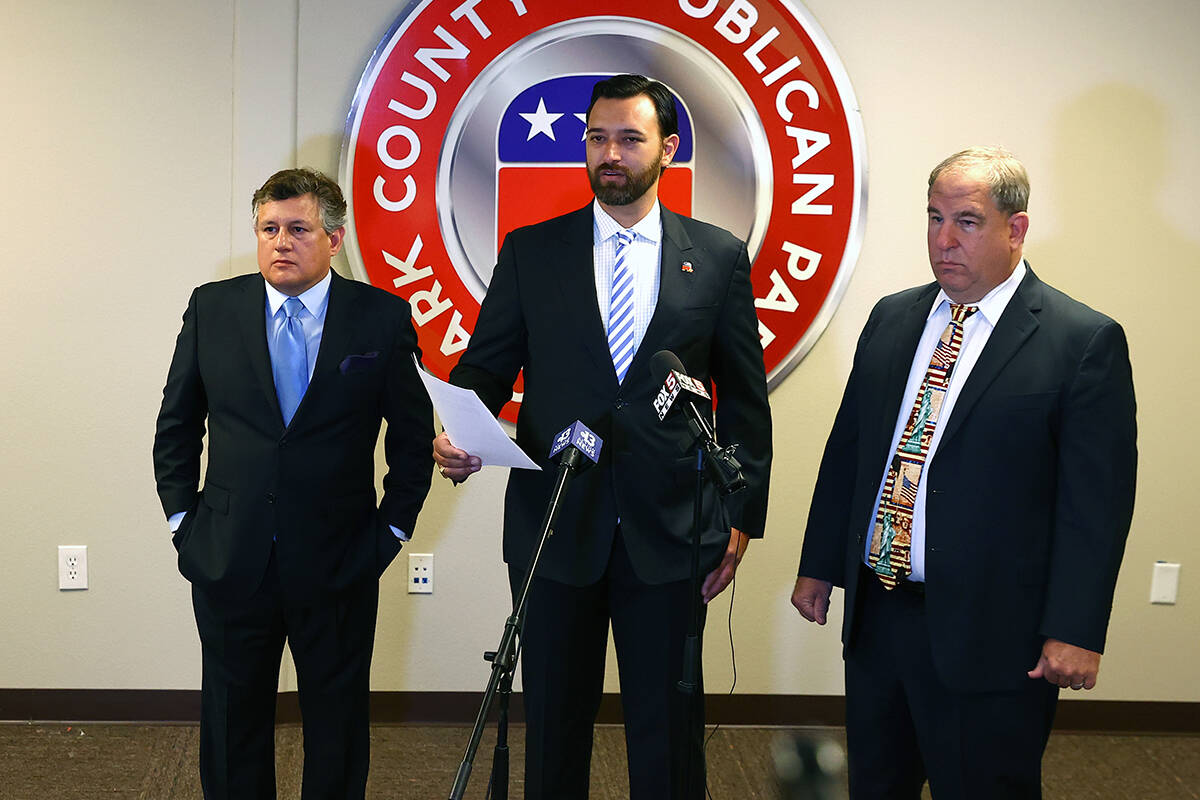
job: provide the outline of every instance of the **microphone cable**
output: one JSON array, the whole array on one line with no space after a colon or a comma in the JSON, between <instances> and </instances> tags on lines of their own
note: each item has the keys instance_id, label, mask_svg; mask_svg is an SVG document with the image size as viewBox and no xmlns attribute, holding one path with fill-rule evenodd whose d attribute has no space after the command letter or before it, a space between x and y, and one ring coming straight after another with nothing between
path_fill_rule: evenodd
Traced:
<instances>
[{"instance_id":1,"label":"microphone cable","mask_svg":"<svg viewBox=\"0 0 1200 800\"><path fill-rule=\"evenodd\" d=\"M729 638L730 653L732 673L732 679L730 687L726 696L732 696L736 687L737 679L737 668L733 629L733 612L736 595L736 570L729 586L730 598L727 621L727 627ZM707 765L707 747L712 738L721 727L721 723L716 723L705 738L702 748ZM705 773L705 794L708 800L712 800L712 795L708 785L706 768Z\"/></svg>"}]
</instances>

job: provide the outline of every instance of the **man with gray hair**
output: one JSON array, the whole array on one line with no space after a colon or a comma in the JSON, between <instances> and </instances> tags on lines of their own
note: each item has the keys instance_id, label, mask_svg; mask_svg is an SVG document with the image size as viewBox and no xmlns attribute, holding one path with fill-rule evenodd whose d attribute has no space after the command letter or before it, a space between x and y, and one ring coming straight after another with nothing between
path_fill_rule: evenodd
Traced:
<instances>
[{"instance_id":1,"label":"man with gray hair","mask_svg":"<svg viewBox=\"0 0 1200 800\"><path fill-rule=\"evenodd\" d=\"M1091 689L1095 686L1117 576L1132 515L1137 454L1134 394L1126 339L1119 324L1040 281L1021 254L1028 225L1029 180L1019 160L1000 148L976 148L952 155L932 171L928 191L928 250L935 282L886 297L875 306L858 341L853 367L825 450L812 500L792 602L806 620L825 624L833 585L845 588L843 629L850 787L853 798L918 798L927 779L934 798L1040 798L1040 766L1060 689Z\"/></svg>"},{"instance_id":2,"label":"man with gray hair","mask_svg":"<svg viewBox=\"0 0 1200 800\"><path fill-rule=\"evenodd\" d=\"M252 196L259 273L202 285L191 294L168 374L154 442L154 463L159 496L173 534L180 572L190 581L202 652L200 773L206 799L275 797L274 720L282 648L287 641L297 670L304 734L303 798L364 798L369 758L368 706L370 666L378 601L378 579L412 532L431 480L432 410L412 358L418 351L408 303L390 293L338 276L329 266L343 243L346 205L337 183L312 169L277 172ZM384 495L376 505L375 452L382 419L386 419ZM201 489L200 467L207 422L207 472Z\"/></svg>"}]
</instances>

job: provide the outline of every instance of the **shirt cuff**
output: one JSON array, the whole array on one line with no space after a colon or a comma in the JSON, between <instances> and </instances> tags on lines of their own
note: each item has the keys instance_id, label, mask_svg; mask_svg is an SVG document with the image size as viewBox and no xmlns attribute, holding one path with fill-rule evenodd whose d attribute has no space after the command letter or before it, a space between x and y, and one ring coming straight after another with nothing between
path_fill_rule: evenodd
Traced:
<instances>
[{"instance_id":1,"label":"shirt cuff","mask_svg":"<svg viewBox=\"0 0 1200 800\"><path fill-rule=\"evenodd\" d=\"M169 529L172 534L176 533L182 522L187 512L183 510L182 512L178 512L168 517L168 521Z\"/></svg>"},{"instance_id":2,"label":"shirt cuff","mask_svg":"<svg viewBox=\"0 0 1200 800\"><path fill-rule=\"evenodd\" d=\"M389 528L396 538L403 542L407 542L411 539L410 535L401 530L395 526L389 524Z\"/></svg>"}]
</instances>

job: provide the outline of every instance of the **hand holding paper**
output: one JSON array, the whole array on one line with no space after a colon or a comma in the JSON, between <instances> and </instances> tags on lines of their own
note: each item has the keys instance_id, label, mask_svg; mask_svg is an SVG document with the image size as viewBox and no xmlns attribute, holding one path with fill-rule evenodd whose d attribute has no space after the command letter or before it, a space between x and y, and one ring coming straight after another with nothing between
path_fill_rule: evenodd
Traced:
<instances>
[{"instance_id":1,"label":"hand holding paper","mask_svg":"<svg viewBox=\"0 0 1200 800\"><path fill-rule=\"evenodd\" d=\"M442 476L451 480L456 484L463 482L472 474L480 470L483 465L482 460L477 456L473 456L452 444L447 433L443 431L433 440L433 456Z\"/></svg>"},{"instance_id":2,"label":"hand holding paper","mask_svg":"<svg viewBox=\"0 0 1200 800\"><path fill-rule=\"evenodd\" d=\"M442 475L459 483L484 466L504 466L540 470L538 466L510 439L498 421L491 414L474 391L454 386L427 373L418 366L418 372L445 430L434 441L433 455Z\"/></svg>"}]
</instances>

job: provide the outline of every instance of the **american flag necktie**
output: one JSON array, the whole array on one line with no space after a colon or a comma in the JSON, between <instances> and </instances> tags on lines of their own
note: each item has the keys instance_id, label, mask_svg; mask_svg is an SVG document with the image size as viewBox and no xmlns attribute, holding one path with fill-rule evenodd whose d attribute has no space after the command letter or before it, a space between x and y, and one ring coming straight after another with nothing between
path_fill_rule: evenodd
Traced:
<instances>
[{"instance_id":1,"label":"american flag necktie","mask_svg":"<svg viewBox=\"0 0 1200 800\"><path fill-rule=\"evenodd\" d=\"M633 241L633 233L627 230L622 230L617 233L618 241L611 291L607 335L618 383L622 382L632 361L634 353L634 284L632 270L628 263L629 246Z\"/></svg>"},{"instance_id":2,"label":"american flag necktie","mask_svg":"<svg viewBox=\"0 0 1200 800\"><path fill-rule=\"evenodd\" d=\"M938 341L894 455L889 465L876 517L868 560L871 567L887 589L892 589L911 572L911 535L915 500L932 439L954 367L961 349L965 320L978 310L976 306L950 304L951 319Z\"/></svg>"}]
</instances>

